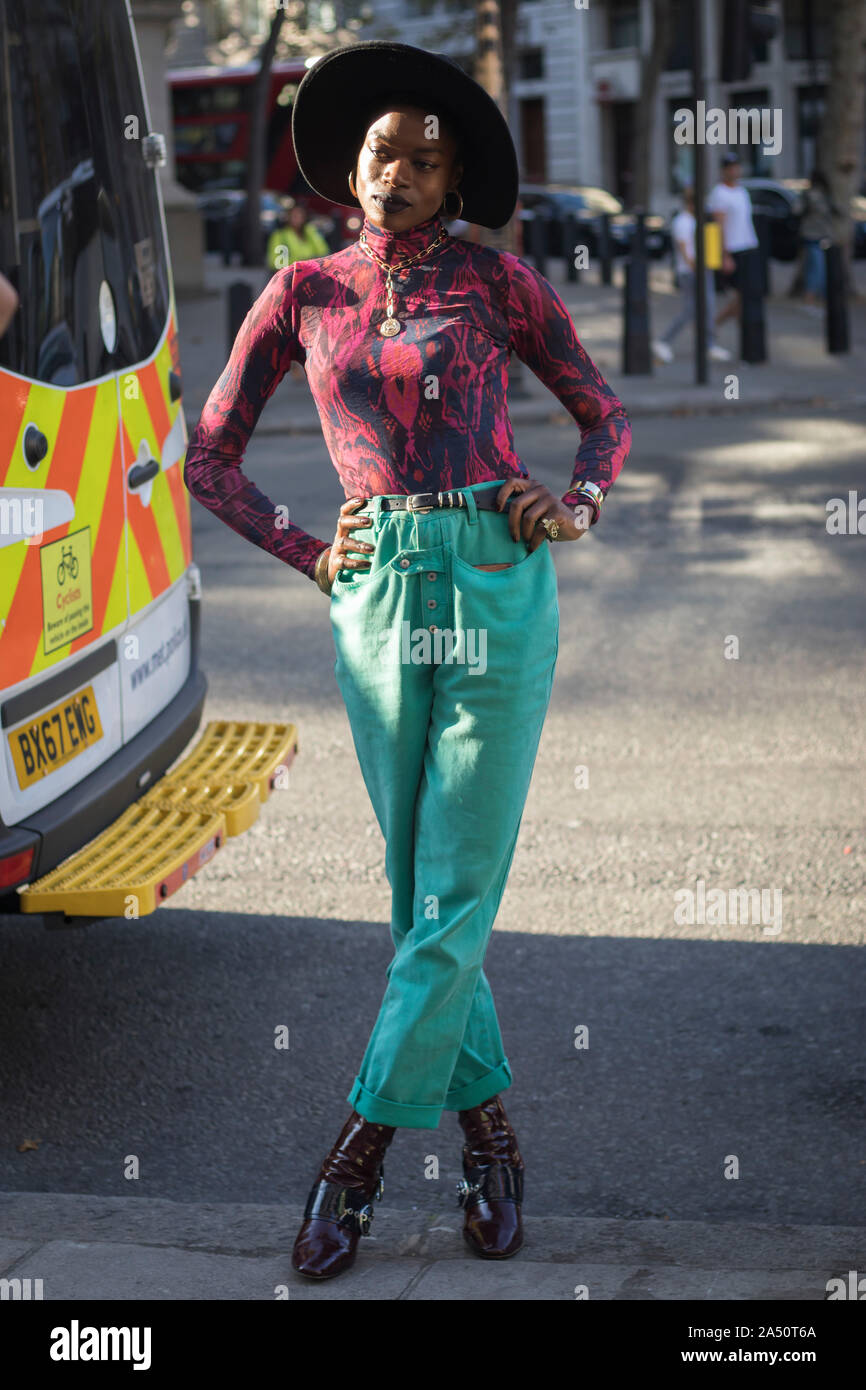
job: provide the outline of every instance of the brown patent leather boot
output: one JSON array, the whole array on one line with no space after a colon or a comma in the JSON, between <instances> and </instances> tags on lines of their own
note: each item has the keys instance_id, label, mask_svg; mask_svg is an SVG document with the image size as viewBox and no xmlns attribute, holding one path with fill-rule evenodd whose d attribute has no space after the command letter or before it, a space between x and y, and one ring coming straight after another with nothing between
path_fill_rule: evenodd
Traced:
<instances>
[{"instance_id":1,"label":"brown patent leather boot","mask_svg":"<svg viewBox=\"0 0 866 1390\"><path fill-rule=\"evenodd\" d=\"M458 1201L465 1211L463 1234L467 1244L483 1259L505 1259L518 1252L523 1243L521 1210L524 1166L515 1135L498 1094L476 1108L458 1112L458 1119L466 1139L463 1149L464 1178L458 1185Z\"/></svg>"},{"instance_id":2,"label":"brown patent leather boot","mask_svg":"<svg viewBox=\"0 0 866 1390\"><path fill-rule=\"evenodd\" d=\"M303 1220L293 1248L292 1265L299 1273L314 1279L331 1278L349 1268L354 1262L359 1236L368 1234L373 1215L372 1200L381 1198L383 1190L383 1156L395 1133L395 1127L373 1124L353 1110L334 1146L324 1161L308 1197Z\"/></svg>"}]
</instances>

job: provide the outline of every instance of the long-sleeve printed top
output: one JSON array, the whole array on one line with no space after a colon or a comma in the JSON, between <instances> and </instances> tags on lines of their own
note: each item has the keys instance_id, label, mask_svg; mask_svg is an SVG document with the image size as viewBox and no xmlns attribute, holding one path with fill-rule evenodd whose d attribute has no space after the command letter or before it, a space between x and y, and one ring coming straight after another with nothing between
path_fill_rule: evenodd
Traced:
<instances>
[{"instance_id":1,"label":"long-sleeve printed top","mask_svg":"<svg viewBox=\"0 0 866 1390\"><path fill-rule=\"evenodd\" d=\"M530 476L516 452L506 399L508 355L513 351L565 406L579 427L580 441L564 497L577 481L590 481L606 493L616 480L630 447L631 431L625 410L582 347L563 301L548 280L515 255L451 236L423 262L393 273L396 316L403 326L397 336L383 337L378 329L386 316L385 272L356 243L320 259L299 261L274 274L244 320L223 373L212 390L188 445L183 476L190 493L234 530L312 579L319 554L333 542L316 538L290 520L243 471L245 449L264 406L294 360L304 366L328 448L346 498L442 491L509 476ZM402 232L385 231L365 219L367 241L382 261L399 262L429 246L443 226L438 215Z\"/></svg>"}]
</instances>

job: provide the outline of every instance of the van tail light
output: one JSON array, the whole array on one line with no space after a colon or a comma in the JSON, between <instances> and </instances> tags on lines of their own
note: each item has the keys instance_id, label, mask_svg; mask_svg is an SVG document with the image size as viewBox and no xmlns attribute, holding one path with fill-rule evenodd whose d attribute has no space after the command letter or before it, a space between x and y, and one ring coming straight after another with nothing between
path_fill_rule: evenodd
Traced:
<instances>
[{"instance_id":1,"label":"van tail light","mask_svg":"<svg viewBox=\"0 0 866 1390\"><path fill-rule=\"evenodd\" d=\"M8 888L27 880L33 864L35 846L25 850L0 859L0 889Z\"/></svg>"}]
</instances>

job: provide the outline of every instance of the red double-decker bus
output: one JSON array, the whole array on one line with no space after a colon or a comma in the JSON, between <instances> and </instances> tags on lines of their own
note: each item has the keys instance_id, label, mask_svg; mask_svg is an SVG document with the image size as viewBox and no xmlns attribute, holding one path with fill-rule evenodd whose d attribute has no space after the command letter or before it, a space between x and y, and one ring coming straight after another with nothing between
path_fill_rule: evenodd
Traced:
<instances>
[{"instance_id":1,"label":"red double-decker bus","mask_svg":"<svg viewBox=\"0 0 866 1390\"><path fill-rule=\"evenodd\" d=\"M168 79L172 97L176 169L179 182L195 193L244 189L249 145L251 99L258 65L254 63L235 67L203 67L170 69ZM325 213L336 221L345 241L355 235L362 222L351 208L327 202L312 191L298 170L291 138L291 116L295 93L307 69L303 61L274 63L269 85L265 188L285 195L306 197L312 211Z\"/></svg>"}]
</instances>

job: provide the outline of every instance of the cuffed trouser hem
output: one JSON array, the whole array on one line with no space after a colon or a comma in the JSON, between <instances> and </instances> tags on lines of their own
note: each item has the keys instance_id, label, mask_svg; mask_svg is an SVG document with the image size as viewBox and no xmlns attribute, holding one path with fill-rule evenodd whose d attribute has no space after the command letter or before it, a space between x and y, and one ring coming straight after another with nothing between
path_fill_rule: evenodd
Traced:
<instances>
[{"instance_id":1,"label":"cuffed trouser hem","mask_svg":"<svg viewBox=\"0 0 866 1390\"><path fill-rule=\"evenodd\" d=\"M404 1104L396 1103L379 1097L365 1088L357 1078L348 1096L347 1100L360 1115L372 1123L414 1128L437 1128L441 1117L441 1107Z\"/></svg>"},{"instance_id":2,"label":"cuffed trouser hem","mask_svg":"<svg viewBox=\"0 0 866 1390\"><path fill-rule=\"evenodd\" d=\"M499 1066L479 1080L454 1091L448 1091L443 1108L450 1111L459 1111L471 1109L511 1086L513 1079L508 1062L504 1061Z\"/></svg>"},{"instance_id":3,"label":"cuffed trouser hem","mask_svg":"<svg viewBox=\"0 0 866 1390\"><path fill-rule=\"evenodd\" d=\"M510 1086L514 1078L506 1061L477 1081L448 1094L442 1107L395 1103L380 1097L371 1092L356 1078L347 1100L356 1112L372 1123L399 1127L437 1129L443 1109L453 1111L470 1109Z\"/></svg>"}]
</instances>

